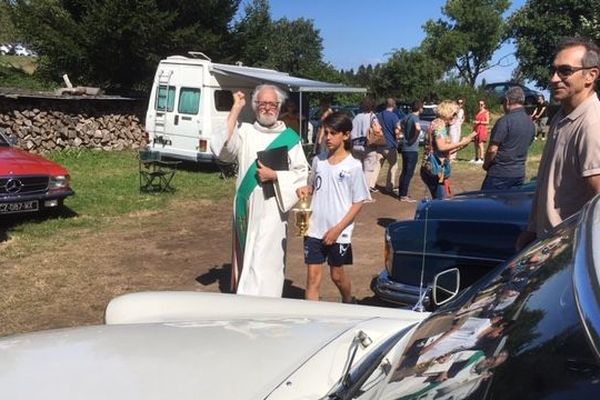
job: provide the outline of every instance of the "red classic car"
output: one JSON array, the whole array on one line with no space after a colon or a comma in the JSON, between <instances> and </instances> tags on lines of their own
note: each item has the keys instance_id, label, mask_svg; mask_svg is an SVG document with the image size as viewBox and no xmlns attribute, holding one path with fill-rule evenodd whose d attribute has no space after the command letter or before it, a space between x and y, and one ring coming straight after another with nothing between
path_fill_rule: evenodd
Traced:
<instances>
[{"instance_id":1,"label":"red classic car","mask_svg":"<svg viewBox=\"0 0 600 400\"><path fill-rule=\"evenodd\" d=\"M0 132L0 215L33 212L54 208L62 206L64 198L74 194L69 184L69 172L63 167L38 155L31 154L14 146L14 141Z\"/></svg>"}]
</instances>

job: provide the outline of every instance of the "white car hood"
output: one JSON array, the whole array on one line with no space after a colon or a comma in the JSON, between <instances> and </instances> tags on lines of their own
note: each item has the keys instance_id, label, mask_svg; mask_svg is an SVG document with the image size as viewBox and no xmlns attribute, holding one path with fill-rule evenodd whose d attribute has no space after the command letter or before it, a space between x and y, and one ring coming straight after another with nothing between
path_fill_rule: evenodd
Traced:
<instances>
[{"instance_id":1,"label":"white car hood","mask_svg":"<svg viewBox=\"0 0 600 400\"><path fill-rule=\"evenodd\" d=\"M357 324L361 320L289 318L224 321L179 322L98 326L42 332L9 337L0 340L0 391L5 399L117 399L141 400L164 399L262 399L322 347Z\"/></svg>"}]
</instances>

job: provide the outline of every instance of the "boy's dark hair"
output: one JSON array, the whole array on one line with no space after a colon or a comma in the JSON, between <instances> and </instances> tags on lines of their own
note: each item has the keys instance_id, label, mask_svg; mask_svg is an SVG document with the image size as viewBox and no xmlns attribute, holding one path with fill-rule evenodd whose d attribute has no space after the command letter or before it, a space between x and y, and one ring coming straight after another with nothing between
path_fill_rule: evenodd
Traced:
<instances>
[{"instance_id":1,"label":"boy's dark hair","mask_svg":"<svg viewBox=\"0 0 600 400\"><path fill-rule=\"evenodd\" d=\"M415 100L412 104L411 110L412 112L416 112L420 110L423 106L423 102L420 100Z\"/></svg>"},{"instance_id":2,"label":"boy's dark hair","mask_svg":"<svg viewBox=\"0 0 600 400\"><path fill-rule=\"evenodd\" d=\"M363 97L360 108L362 112L372 112L375 107L375 101L372 97L368 96L364 98Z\"/></svg>"},{"instance_id":3,"label":"boy's dark hair","mask_svg":"<svg viewBox=\"0 0 600 400\"><path fill-rule=\"evenodd\" d=\"M332 130L336 132L350 133L353 127L351 118L345 113L340 111L337 111L327 116L323 121L323 126ZM350 150L352 146L351 141L350 134L344 142L344 147L346 150Z\"/></svg>"}]
</instances>

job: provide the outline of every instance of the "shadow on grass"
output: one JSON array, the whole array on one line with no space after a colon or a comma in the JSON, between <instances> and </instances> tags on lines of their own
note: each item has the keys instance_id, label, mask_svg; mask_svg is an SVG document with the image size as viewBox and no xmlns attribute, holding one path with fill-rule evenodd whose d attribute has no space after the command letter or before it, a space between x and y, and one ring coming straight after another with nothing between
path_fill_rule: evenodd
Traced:
<instances>
[{"instance_id":1,"label":"shadow on grass","mask_svg":"<svg viewBox=\"0 0 600 400\"><path fill-rule=\"evenodd\" d=\"M218 282L219 291L222 293L232 293L230 286L231 286L231 264L227 263L220 266L215 266L211 268L206 272L194 279L199 283L204 286L208 286L217 282Z\"/></svg>"},{"instance_id":2,"label":"shadow on grass","mask_svg":"<svg viewBox=\"0 0 600 400\"><path fill-rule=\"evenodd\" d=\"M231 263L227 263L220 266L215 266L211 268L206 272L194 279L203 286L208 286L218 282L218 288L221 293L232 293L230 286L231 280ZM304 299L304 289L294 285L292 281L288 279L284 280L283 297L287 298Z\"/></svg>"},{"instance_id":3,"label":"shadow on grass","mask_svg":"<svg viewBox=\"0 0 600 400\"><path fill-rule=\"evenodd\" d=\"M52 220L59 219L73 218L79 215L76 212L69 208L64 206L57 209L41 210L43 211L28 213L4 215L0 216L0 243L7 241L10 237L10 231L21 224L28 223L37 223L37 224Z\"/></svg>"},{"instance_id":4,"label":"shadow on grass","mask_svg":"<svg viewBox=\"0 0 600 400\"><path fill-rule=\"evenodd\" d=\"M285 278L283 292L283 296L281 296L285 298L300 299L304 299L305 297L305 289L302 288L294 285L292 280L286 279Z\"/></svg>"},{"instance_id":5,"label":"shadow on grass","mask_svg":"<svg viewBox=\"0 0 600 400\"><path fill-rule=\"evenodd\" d=\"M363 298L358 301L359 304L364 305L381 307L392 308L405 308L405 307L386 302L373 295L373 296Z\"/></svg>"},{"instance_id":6,"label":"shadow on grass","mask_svg":"<svg viewBox=\"0 0 600 400\"><path fill-rule=\"evenodd\" d=\"M202 162L182 161L177 167L178 170L194 173L219 173L222 179L226 179L235 178L237 171L237 164L233 163L224 163L216 161L214 162ZM175 159L165 158L167 160L173 160Z\"/></svg>"}]
</instances>

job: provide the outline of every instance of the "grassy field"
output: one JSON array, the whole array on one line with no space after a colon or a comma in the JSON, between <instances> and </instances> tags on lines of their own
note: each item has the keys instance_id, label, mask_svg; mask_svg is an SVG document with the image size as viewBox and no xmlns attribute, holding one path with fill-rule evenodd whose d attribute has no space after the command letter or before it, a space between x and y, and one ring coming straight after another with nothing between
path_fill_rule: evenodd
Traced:
<instances>
[{"instance_id":1,"label":"grassy field","mask_svg":"<svg viewBox=\"0 0 600 400\"><path fill-rule=\"evenodd\" d=\"M31 249L49 244L44 240L51 236L56 240L69 240L72 234L86 230L98 229L116 222L122 216L134 213L142 213L172 206L175 202L182 204L190 200L206 200L213 201L223 198L230 198L234 190L234 180L222 180L219 172L214 168L182 164L171 183L177 190L173 193L139 193L139 167L136 151L110 152L83 150L58 152L47 155L51 159L60 163L69 169L71 176L71 182L76 195L65 200L66 212L40 219L34 216L26 219L16 218L17 223L11 224L8 233L14 244L4 251L27 254Z\"/></svg>"},{"instance_id":2,"label":"grassy field","mask_svg":"<svg viewBox=\"0 0 600 400\"><path fill-rule=\"evenodd\" d=\"M47 156L70 168L75 196L66 200L66 211L57 215L18 217L6 226L6 220L0 220L0 335L54 328L102 323L103 311L111 298L126 293L149 290L195 290L219 292L227 288L231 246L231 213L234 179L222 180L218 171L184 165L176 174L173 183L177 190L173 193L147 194L139 192L137 153L132 151L116 152L101 152L84 150L54 153ZM413 217L415 204L400 203L392 197L376 193L377 201L366 207L358 222L357 245L362 246L365 253L357 262L362 266L354 271L356 293L363 299L373 295L368 286L371 278L380 272L381 227L377 221L393 218L404 219ZM290 297L301 297L305 278L301 240L290 236L289 268L285 275L290 279ZM466 190L476 190L483 177L481 166L460 161L453 164L453 184ZM543 142L533 142L529 165L530 177L536 169ZM415 176L413 190L415 199L426 191L423 185ZM337 301L337 290L332 283L329 287L327 301ZM471 147L458 154L461 160L469 160L474 155Z\"/></svg>"},{"instance_id":3,"label":"grassy field","mask_svg":"<svg viewBox=\"0 0 600 400\"><path fill-rule=\"evenodd\" d=\"M66 166L70 170L72 185L77 195L66 200L66 204L71 211L76 214L76 218L50 218L41 223L35 220L14 226L11 230L11 236L27 240L47 237L58 230L68 230L72 228L91 228L108 223L112 220L126 214L155 210L190 200L205 199L211 201L232 196L234 188L234 179L222 180L217 169L213 168L182 164L173 181L177 192L161 194L139 193L139 183L137 153L132 151L108 152L82 150L80 151L68 151L49 154L48 157ZM530 149L527 167L527 176L532 179L536 174L544 142L534 141ZM481 166L459 161L452 166L457 171L480 171ZM473 145L459 152L459 160L470 160L474 155Z\"/></svg>"},{"instance_id":4,"label":"grassy field","mask_svg":"<svg viewBox=\"0 0 600 400\"><path fill-rule=\"evenodd\" d=\"M42 91L53 90L61 85L54 82L47 81L38 76L40 74L35 74L38 59L35 57L30 57L10 55L0 55L0 86Z\"/></svg>"}]
</instances>

